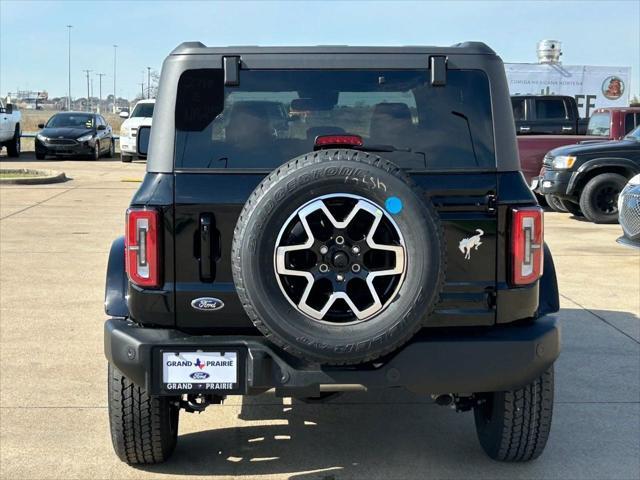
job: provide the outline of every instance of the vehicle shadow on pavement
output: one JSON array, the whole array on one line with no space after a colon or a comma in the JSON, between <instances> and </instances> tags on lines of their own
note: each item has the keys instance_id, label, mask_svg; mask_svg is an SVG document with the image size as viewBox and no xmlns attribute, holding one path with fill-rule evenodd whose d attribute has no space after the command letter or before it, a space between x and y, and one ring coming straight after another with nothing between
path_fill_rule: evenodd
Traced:
<instances>
[{"instance_id":1,"label":"vehicle shadow on pavement","mask_svg":"<svg viewBox=\"0 0 640 480\"><path fill-rule=\"evenodd\" d=\"M456 415L452 410L435 405L427 398L400 390L396 391L345 394L323 404L309 404L294 399L288 402L268 394L244 398L240 415L241 426L181 435L174 455L166 464L144 468L150 472L189 475L228 475L232 476L283 475L297 479L318 478L327 479L351 477L366 478L413 478L421 476L420 471L435 463L438 471L462 474L461 466L468 461L489 463L477 442L471 414Z\"/></svg>"},{"instance_id":2,"label":"vehicle shadow on pavement","mask_svg":"<svg viewBox=\"0 0 640 480\"><path fill-rule=\"evenodd\" d=\"M526 464L503 464L489 460L477 442L472 413L459 413L436 405L426 396L413 394L403 389L347 393L320 404L309 404L298 400L280 399L271 394L249 397L232 397L226 406L211 406L204 415L223 415L226 408L236 409L242 401L235 427L181 434L174 455L164 464L138 468L159 474L247 477L260 475L292 478L296 480L362 478L372 479L423 478L619 478L632 477L638 466L637 432L640 367L640 319L632 312L574 309L568 308L557 313L562 329L563 351L556 365L556 404L550 443L540 459Z\"/></svg>"}]
</instances>

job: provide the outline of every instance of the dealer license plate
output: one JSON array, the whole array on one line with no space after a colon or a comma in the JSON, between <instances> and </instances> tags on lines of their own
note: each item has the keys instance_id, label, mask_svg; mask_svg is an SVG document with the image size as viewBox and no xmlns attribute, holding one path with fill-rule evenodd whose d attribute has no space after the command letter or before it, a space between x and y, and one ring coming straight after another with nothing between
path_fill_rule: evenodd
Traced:
<instances>
[{"instance_id":1,"label":"dealer license plate","mask_svg":"<svg viewBox=\"0 0 640 480\"><path fill-rule=\"evenodd\" d=\"M238 352L198 352L162 352L163 365L162 376L165 390L235 390L238 385Z\"/></svg>"}]
</instances>

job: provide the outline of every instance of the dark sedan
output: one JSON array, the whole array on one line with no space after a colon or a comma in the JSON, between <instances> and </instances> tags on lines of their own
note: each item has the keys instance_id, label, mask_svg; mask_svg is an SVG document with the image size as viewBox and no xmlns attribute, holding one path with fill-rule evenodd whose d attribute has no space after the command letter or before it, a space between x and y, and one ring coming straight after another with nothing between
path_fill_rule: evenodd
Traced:
<instances>
[{"instance_id":1,"label":"dark sedan","mask_svg":"<svg viewBox=\"0 0 640 480\"><path fill-rule=\"evenodd\" d=\"M111 127L100 114L80 112L65 112L56 114L50 118L46 124L40 124L41 131L36 135L35 144L36 159L43 159L48 155L59 157L81 157L97 160L104 155L113 157L115 145Z\"/></svg>"},{"instance_id":2,"label":"dark sedan","mask_svg":"<svg viewBox=\"0 0 640 480\"><path fill-rule=\"evenodd\" d=\"M576 144L551 150L545 157L544 164L539 181L538 193L557 196L566 209L575 215L583 215L589 220L596 223L615 223L618 219L618 196L630 178L640 172L640 126L620 140L614 141Z\"/></svg>"}]
</instances>

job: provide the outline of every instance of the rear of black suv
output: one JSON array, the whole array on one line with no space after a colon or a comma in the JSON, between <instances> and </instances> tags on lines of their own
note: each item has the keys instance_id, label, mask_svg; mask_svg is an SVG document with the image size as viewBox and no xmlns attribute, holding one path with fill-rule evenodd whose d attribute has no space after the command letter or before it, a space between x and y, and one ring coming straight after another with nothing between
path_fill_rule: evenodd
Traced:
<instances>
[{"instance_id":1,"label":"rear of black suv","mask_svg":"<svg viewBox=\"0 0 640 480\"><path fill-rule=\"evenodd\" d=\"M209 48L195 43L180 45L164 62L148 153L147 174L127 213L126 235L113 243L107 276L105 350L109 363L109 406L114 449L129 464L165 461L176 444L179 410L199 411L231 394L254 395L273 389L280 396L321 399L330 392L398 387L433 396L437 403L454 405L459 411L474 409L479 441L491 458L512 461L530 460L541 454L549 433L553 400L553 364L559 353L559 332L553 318L543 317L559 309L553 259L543 242L543 217L520 172L510 103L502 61L484 44L469 43L448 47L365 48L361 47Z\"/></svg>"}]
</instances>

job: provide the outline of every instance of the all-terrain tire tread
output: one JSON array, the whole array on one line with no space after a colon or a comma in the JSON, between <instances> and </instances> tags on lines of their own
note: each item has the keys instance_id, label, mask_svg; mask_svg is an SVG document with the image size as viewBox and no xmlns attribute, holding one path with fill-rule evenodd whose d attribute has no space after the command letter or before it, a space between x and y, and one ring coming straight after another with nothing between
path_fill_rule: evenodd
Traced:
<instances>
[{"instance_id":1,"label":"all-terrain tire tread","mask_svg":"<svg viewBox=\"0 0 640 480\"><path fill-rule=\"evenodd\" d=\"M112 442L117 455L120 459L129 464L153 464L165 461L174 450L177 438L177 429L173 431L169 428L170 412L169 398L151 396L142 388L134 384L113 366L109 364L109 412Z\"/></svg>"},{"instance_id":2,"label":"all-terrain tire tread","mask_svg":"<svg viewBox=\"0 0 640 480\"><path fill-rule=\"evenodd\" d=\"M553 400L553 369L552 367L531 383L520 389L512 391L504 392L504 400L501 435L499 440L500 444L496 454L492 456L497 460L511 462L522 462L536 459L542 452L548 439L552 420Z\"/></svg>"}]
</instances>

